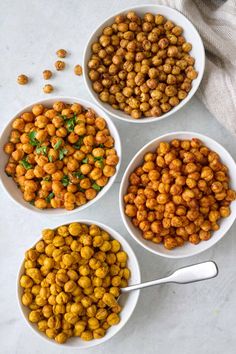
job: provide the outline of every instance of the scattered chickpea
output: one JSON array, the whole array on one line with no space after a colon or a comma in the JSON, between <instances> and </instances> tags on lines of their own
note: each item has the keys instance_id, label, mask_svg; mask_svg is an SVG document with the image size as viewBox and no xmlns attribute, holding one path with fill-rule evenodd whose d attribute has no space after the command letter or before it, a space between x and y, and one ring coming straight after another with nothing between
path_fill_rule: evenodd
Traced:
<instances>
[{"instance_id":1,"label":"scattered chickpea","mask_svg":"<svg viewBox=\"0 0 236 354\"><path fill-rule=\"evenodd\" d=\"M44 70L43 72L43 76L44 80L49 80L52 76L52 72L49 70Z\"/></svg>"},{"instance_id":2,"label":"scattered chickpea","mask_svg":"<svg viewBox=\"0 0 236 354\"><path fill-rule=\"evenodd\" d=\"M43 88L44 93L47 93L45 94L51 93L54 89L54 87L50 84L46 84Z\"/></svg>"},{"instance_id":3,"label":"scattered chickpea","mask_svg":"<svg viewBox=\"0 0 236 354\"><path fill-rule=\"evenodd\" d=\"M77 64L74 68L74 71L75 75L81 76L82 74L82 69L81 65Z\"/></svg>"},{"instance_id":4,"label":"scattered chickpea","mask_svg":"<svg viewBox=\"0 0 236 354\"><path fill-rule=\"evenodd\" d=\"M17 83L21 85L25 85L27 84L29 80L27 76L24 74L22 74L18 76L17 79Z\"/></svg>"},{"instance_id":5,"label":"scattered chickpea","mask_svg":"<svg viewBox=\"0 0 236 354\"><path fill-rule=\"evenodd\" d=\"M96 225L86 225L75 222L68 225L63 225L54 230L46 229L42 231L42 239L32 248L25 253L24 270L19 282L23 293L21 299L23 305L29 309L28 319L37 326L38 330L59 344L65 343L70 337L77 336L86 341L104 337L110 326L117 325L120 321L120 313L122 308L117 301L121 291L121 287L127 286L131 273L127 266L128 256L119 241L112 239L109 234ZM96 244L91 242L96 239ZM87 242L91 246L86 246Z\"/></svg>"},{"instance_id":6,"label":"scattered chickpea","mask_svg":"<svg viewBox=\"0 0 236 354\"><path fill-rule=\"evenodd\" d=\"M127 192L124 196L124 212L131 220L134 226L138 227L141 231L144 239L157 243L163 243L164 247L169 250L183 246L186 241L196 245L202 241L206 241L211 237L213 232L220 228L218 222L220 218L224 218L230 216L230 202L236 199L236 193L229 188L230 181L227 172L227 167L221 163L219 155L209 149L198 139L193 138L190 140L180 140L176 139L169 142L160 142L155 151L146 153L142 164L136 168L130 176ZM167 93L171 95L171 87L166 86Z\"/></svg>"},{"instance_id":7,"label":"scattered chickpea","mask_svg":"<svg viewBox=\"0 0 236 354\"><path fill-rule=\"evenodd\" d=\"M66 63L60 60L57 60L54 65L55 65L55 67L57 71L61 71L64 70L66 64L64 64Z\"/></svg>"},{"instance_id":8,"label":"scattered chickpea","mask_svg":"<svg viewBox=\"0 0 236 354\"><path fill-rule=\"evenodd\" d=\"M67 55L67 51L64 49L60 49L56 51L56 55L60 58L65 58Z\"/></svg>"}]
</instances>

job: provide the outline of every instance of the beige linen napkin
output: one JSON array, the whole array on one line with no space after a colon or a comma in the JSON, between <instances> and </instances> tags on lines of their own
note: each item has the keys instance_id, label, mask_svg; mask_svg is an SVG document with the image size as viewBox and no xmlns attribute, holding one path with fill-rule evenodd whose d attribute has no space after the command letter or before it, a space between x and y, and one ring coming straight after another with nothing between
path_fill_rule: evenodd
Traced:
<instances>
[{"instance_id":1,"label":"beige linen napkin","mask_svg":"<svg viewBox=\"0 0 236 354\"><path fill-rule=\"evenodd\" d=\"M185 15L195 26L199 32L203 40L206 51L206 65L203 79L197 94L208 109L219 121L224 126L236 136L236 0L229 0L225 1L219 0L160 0L161 4L175 8Z\"/></svg>"}]
</instances>

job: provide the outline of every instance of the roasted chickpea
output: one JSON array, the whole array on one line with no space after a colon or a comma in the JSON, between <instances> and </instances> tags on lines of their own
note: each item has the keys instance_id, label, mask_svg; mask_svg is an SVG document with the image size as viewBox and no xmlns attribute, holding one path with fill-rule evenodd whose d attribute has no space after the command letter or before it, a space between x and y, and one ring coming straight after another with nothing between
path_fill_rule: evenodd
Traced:
<instances>
[{"instance_id":1,"label":"roasted chickpea","mask_svg":"<svg viewBox=\"0 0 236 354\"><path fill-rule=\"evenodd\" d=\"M45 94L51 93L54 89L54 87L50 84L46 84L43 88L44 93L47 93Z\"/></svg>"},{"instance_id":2,"label":"roasted chickpea","mask_svg":"<svg viewBox=\"0 0 236 354\"><path fill-rule=\"evenodd\" d=\"M129 178L130 185L124 198L125 207L124 211L131 219L134 226L140 229L144 238L155 243L162 242L167 249L183 246L186 241L196 244L211 237L211 231L219 230L218 220L222 217L227 217L230 213L229 203L235 199L236 193L229 189L229 179L227 175L227 168L219 161L219 157L215 152L211 151L198 139L193 138L192 140L184 140L174 139L169 143L161 142L156 150L156 154L151 152L144 155L142 164L136 168Z\"/></svg>"},{"instance_id":3,"label":"roasted chickpea","mask_svg":"<svg viewBox=\"0 0 236 354\"><path fill-rule=\"evenodd\" d=\"M18 76L17 79L18 84L22 85L26 85L27 84L29 80L27 76L23 74L22 74Z\"/></svg>"},{"instance_id":4,"label":"roasted chickpea","mask_svg":"<svg viewBox=\"0 0 236 354\"><path fill-rule=\"evenodd\" d=\"M66 63L60 60L57 60L54 65L57 71L65 70L64 69L66 64L64 64Z\"/></svg>"}]
</instances>

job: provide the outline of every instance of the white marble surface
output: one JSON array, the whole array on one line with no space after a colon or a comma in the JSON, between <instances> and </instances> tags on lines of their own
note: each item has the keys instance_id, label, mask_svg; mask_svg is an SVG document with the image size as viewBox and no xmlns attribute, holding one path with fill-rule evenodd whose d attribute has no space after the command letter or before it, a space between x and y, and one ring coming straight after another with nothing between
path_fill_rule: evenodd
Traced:
<instances>
[{"instance_id":1,"label":"white marble surface","mask_svg":"<svg viewBox=\"0 0 236 354\"><path fill-rule=\"evenodd\" d=\"M197 99L193 98L189 104L172 118L153 124L142 126L129 125L124 122L115 122L120 132L124 149L124 157L119 176L113 189L100 201L89 209L68 218L45 217L25 211L15 205L1 188L0 193L0 282L1 286L0 299L0 354L56 354L76 352L47 344L31 332L21 317L16 300L16 276L25 250L37 239L42 228L52 226L81 217L91 218L106 223L122 233L133 247L140 261L143 280L160 277L176 267L212 258L218 263L220 272L218 278L207 282L183 286L167 285L142 291L138 305L131 319L121 332L106 343L94 349L86 351L90 354L98 353L150 354L154 353L167 354L207 354L235 354L236 340L235 334L236 322L236 283L235 262L236 246L235 237L236 225L233 226L224 239L210 250L198 256L189 259L173 261L153 255L144 250L130 238L122 223L118 208L118 192L121 176L129 160L142 145L160 134L177 130L190 130L206 134L223 144L235 158L236 142L230 134L222 128ZM81 63L83 49L91 30L108 15L132 4L141 4L143 1L87 0L49 0L7 0L0 2L0 43L1 47L0 64L0 128L2 129L14 112L30 102L45 97L41 89L43 82L41 75L42 69L51 68L55 58L55 50L62 47L70 51L65 72L57 73L52 82L56 89L54 94L71 95L90 100L82 79L73 75L72 70L74 64ZM33 81L24 87L16 85L16 76L21 72L29 74Z\"/></svg>"}]
</instances>

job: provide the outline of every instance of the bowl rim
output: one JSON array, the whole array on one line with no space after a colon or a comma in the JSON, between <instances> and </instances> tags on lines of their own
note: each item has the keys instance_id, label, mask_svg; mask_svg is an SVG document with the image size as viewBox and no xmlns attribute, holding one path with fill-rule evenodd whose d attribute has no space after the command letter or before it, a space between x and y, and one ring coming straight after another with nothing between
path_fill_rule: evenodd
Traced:
<instances>
[{"instance_id":1,"label":"bowl rim","mask_svg":"<svg viewBox=\"0 0 236 354\"><path fill-rule=\"evenodd\" d=\"M13 202L24 209L37 214L46 215L57 216L70 215L83 210L90 207L105 195L110 189L116 180L121 165L122 159L122 146L119 132L115 124L109 116L103 109L102 107L98 106L95 102L91 102L74 96L53 96L44 99L38 100L26 105L15 113L15 115L11 115L12 118L8 120L1 131L0 136L0 144L4 145L6 132L9 128L14 119L25 111L30 110L33 105L40 104L46 104L51 101L73 101L76 103L80 103L84 106L89 108L90 106L97 113L96 109L103 111L103 117L107 123L109 129L109 125L114 131L116 136L115 141L116 149L119 157L119 161L116 167L116 172L114 176L110 177L108 183L104 188L106 188L104 193L104 189L99 193L98 193L96 197L85 204L72 210L67 210L63 208L53 209L53 213L50 212L50 209L39 209L30 205L25 204L22 195L22 203L17 201L12 195L11 193L5 186L2 179L2 175L4 172L0 165L0 183L3 189L8 195Z\"/></svg>"},{"instance_id":2,"label":"bowl rim","mask_svg":"<svg viewBox=\"0 0 236 354\"><path fill-rule=\"evenodd\" d=\"M222 145L212 138L211 138L206 135L198 133L191 131L177 131L173 132L166 133L155 138L145 144L142 148L138 150L129 163L126 168L121 181L119 191L119 208L122 220L127 230L134 240L141 246L145 249L154 254L165 258L174 259L181 259L197 255L211 248L225 236L233 224L236 218L236 211L234 216L226 229L218 239L211 238L212 242L209 246L199 250L193 248L193 250L187 254L183 255L173 255L170 250L169 253L163 253L157 250L155 250L150 246L147 245L142 242L131 229L127 221L128 219L124 212L124 203L123 199L124 191L123 192L125 182L131 172L129 171L131 166L140 155L143 156L145 149L149 146L158 141L165 140L166 138L171 139L172 136L181 135L185 135L195 137L212 143L224 151L225 155L230 159L236 171L236 164L233 158L229 152ZM190 137L186 138L190 140Z\"/></svg>"},{"instance_id":3,"label":"bowl rim","mask_svg":"<svg viewBox=\"0 0 236 354\"><path fill-rule=\"evenodd\" d=\"M73 346L67 343L59 344L56 341L49 338L33 326L26 317L23 310L24 306L21 301L20 296L20 292L21 288L20 283L20 278L22 274L24 267L24 258L20 265L17 273L16 282L16 294L18 307L22 316L27 324L31 329L32 332L35 333L46 342L58 347L64 348L85 349L94 347L100 345L109 340L117 334L126 324L132 315L137 305L139 298L140 294L140 290L136 290L135 293L137 294L133 302L133 308L127 317L123 319L123 325L114 333L110 337L106 338L106 334L103 338L97 340L93 340L88 342L87 346L82 347L78 346ZM69 221L64 223L63 225L68 225L75 222L82 223L89 225L93 224L98 226L102 229L110 234L113 239L116 239L117 235L121 240L121 244L122 248L127 251L128 255L131 254L133 259L136 270L136 275L138 279L139 283L141 283L141 272L139 262L135 253L133 249L130 245L128 241L118 232L109 226L103 223L96 221L92 219L82 219L84 218L73 221ZM59 224L50 228L54 230L63 224ZM38 241L39 241L43 238L41 237L30 247L34 247Z\"/></svg>"},{"instance_id":4,"label":"bowl rim","mask_svg":"<svg viewBox=\"0 0 236 354\"><path fill-rule=\"evenodd\" d=\"M102 109L115 118L130 123L134 123L140 124L156 122L169 117L173 115L183 108L191 99L194 95L198 89L201 83L204 74L205 68L206 57L205 56L205 50L202 39L198 31L195 26L186 16L176 9L169 6L156 4L144 4L125 8L121 10L116 12L112 15L108 16L93 30L88 39L83 52L83 70L84 74L83 76L85 85L89 93L92 98ZM174 13L178 13L178 16L184 18L195 33L198 38L200 48L199 52L202 60L202 65L198 73L198 82L195 87L192 87L188 94L186 98L180 102L177 106L173 107L170 111L164 114L159 117L150 117L138 119L132 119L127 113L125 118L118 114L119 110L116 110L111 107L110 110L107 108L106 104L99 100L98 95L91 89L89 84L91 81L88 76L87 63L86 57L90 49L91 42L93 37L107 21L112 20L115 16L123 13L129 11L143 9L147 7L153 7L153 9L166 9Z\"/></svg>"}]
</instances>

